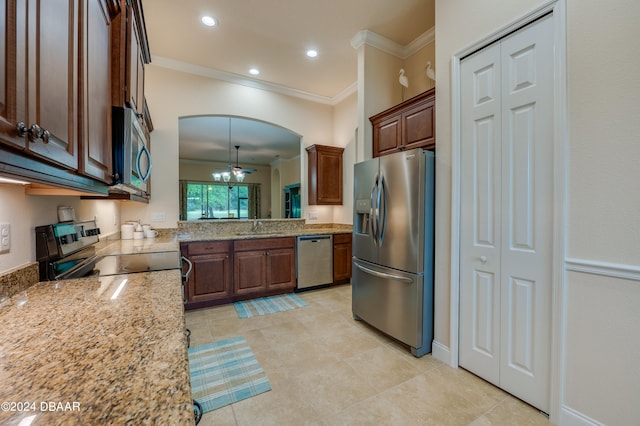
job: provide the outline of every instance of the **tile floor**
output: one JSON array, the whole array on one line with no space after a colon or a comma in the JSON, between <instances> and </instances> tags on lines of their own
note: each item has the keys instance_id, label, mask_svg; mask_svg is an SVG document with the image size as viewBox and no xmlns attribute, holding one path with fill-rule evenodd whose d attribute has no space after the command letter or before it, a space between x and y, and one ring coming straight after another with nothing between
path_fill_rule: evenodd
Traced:
<instances>
[{"instance_id":1,"label":"tile floor","mask_svg":"<svg viewBox=\"0 0 640 426\"><path fill-rule=\"evenodd\" d=\"M549 425L548 418L531 407L462 369L453 369L427 355L419 359L412 356L408 349L364 324L353 320L351 312L351 286L342 286L298 293L310 306L281 313L239 320L232 305L186 312L186 324L192 333L191 342L193 346L235 336L245 337L271 382L273 390L205 414L199 425L261 425L478 425Z\"/></svg>"}]
</instances>

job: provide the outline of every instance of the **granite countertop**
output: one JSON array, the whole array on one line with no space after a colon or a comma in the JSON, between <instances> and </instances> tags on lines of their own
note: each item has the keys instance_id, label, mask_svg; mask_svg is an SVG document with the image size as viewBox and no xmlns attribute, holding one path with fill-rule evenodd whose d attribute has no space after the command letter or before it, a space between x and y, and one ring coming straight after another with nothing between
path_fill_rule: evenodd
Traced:
<instances>
[{"instance_id":1,"label":"granite countertop","mask_svg":"<svg viewBox=\"0 0 640 426\"><path fill-rule=\"evenodd\" d=\"M0 322L3 330L0 342L0 424L17 425L31 417L30 424L153 424L190 425L194 423L189 374L180 271L171 270L133 274L86 278L38 283L6 300L0 299ZM180 250L180 242L281 237L328 234L352 233L352 226L336 224L306 225L303 220L261 220L257 232L250 231L254 221L219 221L215 224L204 222L179 223L178 229L162 231L157 238L138 240L105 239L96 244L96 255L129 254Z\"/></svg>"},{"instance_id":2,"label":"granite countertop","mask_svg":"<svg viewBox=\"0 0 640 426\"><path fill-rule=\"evenodd\" d=\"M185 229L179 229L176 234L176 238L178 242L187 242L211 240L233 240L265 238L294 237L308 235L319 235L351 233L353 228L349 225L332 225L322 226L320 225L299 227L291 226L293 227L274 226L268 224L254 232L241 227L231 228L224 227L220 228L212 228L204 226L200 227L192 227Z\"/></svg>"},{"instance_id":3,"label":"granite countertop","mask_svg":"<svg viewBox=\"0 0 640 426\"><path fill-rule=\"evenodd\" d=\"M158 424L187 425L194 424L179 270L164 271L39 283L0 304L0 323L3 329L0 341L0 424L18 424L27 417L36 416L30 424Z\"/></svg>"}]
</instances>

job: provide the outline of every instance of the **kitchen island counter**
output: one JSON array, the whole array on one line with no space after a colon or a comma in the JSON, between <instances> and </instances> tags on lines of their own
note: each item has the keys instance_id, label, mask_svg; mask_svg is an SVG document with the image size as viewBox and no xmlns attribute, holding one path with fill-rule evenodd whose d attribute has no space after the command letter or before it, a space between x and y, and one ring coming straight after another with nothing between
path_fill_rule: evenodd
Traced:
<instances>
[{"instance_id":1,"label":"kitchen island counter","mask_svg":"<svg viewBox=\"0 0 640 426\"><path fill-rule=\"evenodd\" d=\"M0 413L0 424L19 424L24 419L35 416L30 424L158 424L185 425L194 424L181 289L180 270L171 270L134 274L84 278L40 283L0 303L0 322L3 328L0 343L0 401L9 403Z\"/></svg>"}]
</instances>

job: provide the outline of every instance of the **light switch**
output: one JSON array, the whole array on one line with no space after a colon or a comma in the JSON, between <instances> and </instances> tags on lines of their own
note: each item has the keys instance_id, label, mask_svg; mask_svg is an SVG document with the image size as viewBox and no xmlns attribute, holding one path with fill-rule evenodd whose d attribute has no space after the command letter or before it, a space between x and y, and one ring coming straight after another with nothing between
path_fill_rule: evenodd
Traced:
<instances>
[{"instance_id":1,"label":"light switch","mask_svg":"<svg viewBox=\"0 0 640 426\"><path fill-rule=\"evenodd\" d=\"M0 252L9 251L10 249L11 238L10 233L10 224L6 223L2 223L1 225L0 223Z\"/></svg>"}]
</instances>

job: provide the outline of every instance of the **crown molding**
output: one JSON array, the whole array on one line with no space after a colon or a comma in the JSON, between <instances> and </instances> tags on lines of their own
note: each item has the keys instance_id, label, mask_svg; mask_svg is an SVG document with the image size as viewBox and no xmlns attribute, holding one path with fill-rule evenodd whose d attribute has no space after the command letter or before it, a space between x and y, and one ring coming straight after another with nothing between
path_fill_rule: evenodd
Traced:
<instances>
[{"instance_id":1,"label":"crown molding","mask_svg":"<svg viewBox=\"0 0 640 426\"><path fill-rule=\"evenodd\" d=\"M351 46L357 49L365 44L376 48L387 53L401 58L404 50L403 46L387 38L368 30L361 30L351 39Z\"/></svg>"},{"instance_id":2,"label":"crown molding","mask_svg":"<svg viewBox=\"0 0 640 426\"><path fill-rule=\"evenodd\" d=\"M273 83L263 81L240 75L158 56L154 56L151 65L228 82L253 88L281 94L325 105L335 106L357 91L357 81L349 85L334 97L323 96ZM432 27L407 45L403 46L389 39L371 31L365 30L360 31L351 39L351 45L356 49L366 44L404 60L435 40L435 27Z\"/></svg>"},{"instance_id":3,"label":"crown molding","mask_svg":"<svg viewBox=\"0 0 640 426\"><path fill-rule=\"evenodd\" d=\"M429 44L435 42L435 27L432 27L419 36L407 45L404 49L404 58L410 57Z\"/></svg>"},{"instance_id":4,"label":"crown molding","mask_svg":"<svg viewBox=\"0 0 640 426\"><path fill-rule=\"evenodd\" d=\"M154 56L151 65L173 70L215 79L235 84L285 95L317 103L334 106L339 103L357 90L357 82L354 82L333 98L327 97L272 83L250 78L236 74L162 57Z\"/></svg>"},{"instance_id":5,"label":"crown molding","mask_svg":"<svg viewBox=\"0 0 640 426\"><path fill-rule=\"evenodd\" d=\"M376 48L401 59L406 59L430 43L435 42L435 27L432 27L407 45L403 46L383 36L368 30L359 31L351 40L351 44L353 48L357 49L365 44Z\"/></svg>"}]
</instances>

